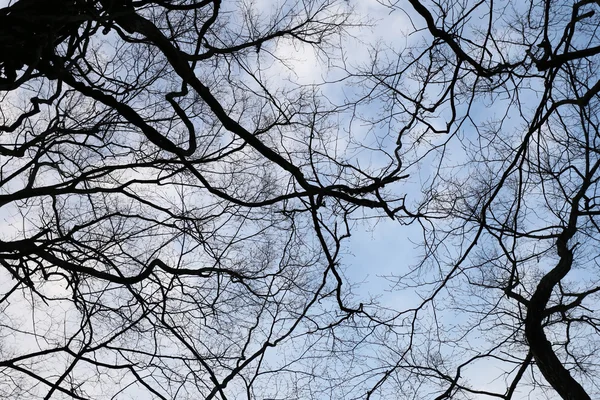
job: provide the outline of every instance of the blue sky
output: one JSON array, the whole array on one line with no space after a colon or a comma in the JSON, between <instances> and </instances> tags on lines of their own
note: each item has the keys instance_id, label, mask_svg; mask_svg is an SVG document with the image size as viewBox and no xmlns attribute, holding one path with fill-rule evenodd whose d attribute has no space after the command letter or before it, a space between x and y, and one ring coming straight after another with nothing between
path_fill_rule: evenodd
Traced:
<instances>
[{"instance_id":1,"label":"blue sky","mask_svg":"<svg viewBox=\"0 0 600 400\"><path fill-rule=\"evenodd\" d=\"M274 56L282 59L285 64L270 60L268 56L261 56L260 61L269 66L263 73L273 89L304 84L322 84L319 90L334 104L340 105L360 95L365 88L355 85L352 81L334 82L345 73L340 68L343 60L348 70L355 71L368 66L373 54L371 46L377 42L391 63L396 55L392 50L400 51L422 39L422 33L406 36L414 24L420 29L424 22L417 16L391 10L374 0L341 3L341 7L353 6L358 19L363 18L371 23L370 27L349 28L350 37L343 41L341 49L334 44L326 50L332 58L327 59L307 45L285 40L278 41L277 47L270 48ZM393 287L388 277L405 274L420 261L423 254L421 227L415 223L408 226L388 218L358 220L353 227L352 236L344 242L342 266L348 285L354 286L352 302L368 302L372 296L384 307L399 312L418 304L419 298L413 289ZM357 120L351 122L346 115L339 119L338 139L332 146L339 146L339 154L347 156L351 162L376 168L389 160L376 151L356 151L350 147L350 136L363 143L383 138L386 150L393 147L394 136L384 137L387 133L385 125L371 131L372 126ZM507 384L501 379L496 379L505 367L488 360L477 364L465 372L469 382L475 387L488 390L494 389L503 392ZM406 194L410 205L421 198L421 187L429 178L436 165L432 154L419 168L410 168L410 178L394 185L392 190ZM455 140L448 148L446 165L460 164L465 156L460 144ZM18 230L14 218L16 210L3 207L1 225L5 234L13 229ZM474 106L473 111L481 121L493 117L496 111L491 105L481 103ZM255 1L258 15L268 15L277 3L269 0ZM450 312L439 319L450 325L467 322L468 317ZM375 102L362 106L360 112L367 116L374 116L381 112L382 103ZM541 392L523 392L514 399L545 398ZM376 343L372 349L388 356L398 349L382 349ZM476 346L485 344L485 336L475 336L470 344ZM61 286L49 284L45 289L62 295ZM275 360L286 356L276 350L268 355ZM15 317L23 318L23 324L30 324L29 316L19 316L17 307ZM445 136L427 138L433 142L443 141ZM474 132L467 127L463 135L474 137ZM252 67L258 67L258 58L247 62ZM70 310L56 309L54 313L65 314ZM516 117L511 123L517 128L520 122ZM430 323L431 314L425 311L425 319ZM0 7L8 4L8 0L0 0ZM410 88L414 83L406 80L405 85ZM47 329L51 333L60 323ZM490 398L475 395L475 399ZM393 364L394 359L382 360ZM451 349L445 347L444 352L450 353Z\"/></svg>"}]
</instances>

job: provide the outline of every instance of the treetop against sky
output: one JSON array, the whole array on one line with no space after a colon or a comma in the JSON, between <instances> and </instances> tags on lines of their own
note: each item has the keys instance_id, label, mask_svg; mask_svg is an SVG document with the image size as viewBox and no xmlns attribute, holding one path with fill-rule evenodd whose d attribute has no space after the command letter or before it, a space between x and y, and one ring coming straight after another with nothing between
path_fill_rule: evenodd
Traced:
<instances>
[{"instance_id":1,"label":"treetop against sky","mask_svg":"<svg viewBox=\"0 0 600 400\"><path fill-rule=\"evenodd\" d=\"M0 0L0 397L20 399L544 399L586 400L599 397L600 355L598 182L600 162L598 140L600 3L593 1L408 1L35 0Z\"/></svg>"}]
</instances>

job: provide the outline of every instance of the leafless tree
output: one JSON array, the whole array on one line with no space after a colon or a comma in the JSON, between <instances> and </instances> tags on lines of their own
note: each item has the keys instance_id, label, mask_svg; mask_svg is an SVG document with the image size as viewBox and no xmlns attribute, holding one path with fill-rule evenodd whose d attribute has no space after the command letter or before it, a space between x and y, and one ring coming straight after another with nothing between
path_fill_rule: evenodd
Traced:
<instances>
[{"instance_id":1,"label":"leafless tree","mask_svg":"<svg viewBox=\"0 0 600 400\"><path fill-rule=\"evenodd\" d=\"M310 46L325 62L348 27L356 25L345 2L309 0L266 7L250 2L155 0L125 1L93 0L20 0L0 10L0 88L2 92L0 203L4 223L0 243L0 262L2 266L0 394L4 398L157 398L304 398L331 391L322 363L305 356L315 342L327 341L333 327L356 329L347 321L363 311L360 304L351 303L338 266L342 239L348 236L353 212L367 207L388 218L402 212L402 200L387 199L382 187L401 180L401 168L362 169L346 160L337 146L340 131L334 122L341 110L326 101L317 87L275 83L270 68L285 68L287 60L280 58L276 50L285 44Z\"/></svg>"},{"instance_id":2,"label":"leafless tree","mask_svg":"<svg viewBox=\"0 0 600 400\"><path fill-rule=\"evenodd\" d=\"M0 396L5 398L312 399L332 398L505 399L540 397L586 400L600 396L600 338L597 197L598 168L599 8L598 2L532 1L382 2L379 6L403 18L390 41L372 45L370 63L355 64L343 47L363 21L346 1L310 0L282 3L208 0L19 0L0 10L0 190L2 282L0 286ZM355 296L343 268L345 243L363 220L387 218L421 229L422 261L408 270L403 254L397 255L398 273L388 277L401 302L377 302ZM280 71L293 71L292 55L280 49L304 45L335 72L320 84L288 82ZM344 98L324 94L331 87L343 87Z\"/></svg>"},{"instance_id":3,"label":"leafless tree","mask_svg":"<svg viewBox=\"0 0 600 400\"><path fill-rule=\"evenodd\" d=\"M371 392L381 396L401 390L418 398L492 398L513 399L546 397L579 400L599 397L600 353L598 242L600 235L598 224L598 118L600 75L599 3L595 1L473 1L459 2L411 0L383 4L406 18L405 44L375 48L371 65L355 75L355 81L366 88L362 103L380 111L366 116L376 127L389 126L390 138L404 144L401 158L420 167L424 197L411 200L424 231L423 261L406 274L390 277L398 290L417 290L423 298L417 307L398 311L388 328L404 340L392 344L381 359L383 372Z\"/></svg>"}]
</instances>

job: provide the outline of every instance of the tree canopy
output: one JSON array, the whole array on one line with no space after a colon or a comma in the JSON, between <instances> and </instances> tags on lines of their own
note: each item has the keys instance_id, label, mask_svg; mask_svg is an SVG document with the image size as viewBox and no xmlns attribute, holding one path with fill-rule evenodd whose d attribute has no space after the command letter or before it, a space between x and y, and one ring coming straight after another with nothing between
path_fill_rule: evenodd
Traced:
<instances>
[{"instance_id":1,"label":"tree canopy","mask_svg":"<svg viewBox=\"0 0 600 400\"><path fill-rule=\"evenodd\" d=\"M3 0L0 17L0 398L26 399L541 399L589 400L600 396L600 185L600 100L600 2L588 0L421 1L253 0ZM356 237L383 229L403 246L379 249L393 268L385 272L364 257L351 258L376 244ZM361 278L370 273L369 291Z\"/></svg>"}]
</instances>

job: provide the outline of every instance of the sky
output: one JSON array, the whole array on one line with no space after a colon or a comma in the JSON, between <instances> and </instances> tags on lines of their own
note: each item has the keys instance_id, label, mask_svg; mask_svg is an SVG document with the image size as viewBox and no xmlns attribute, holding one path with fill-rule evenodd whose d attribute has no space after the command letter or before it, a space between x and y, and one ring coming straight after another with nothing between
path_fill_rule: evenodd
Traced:
<instances>
[{"instance_id":1,"label":"sky","mask_svg":"<svg viewBox=\"0 0 600 400\"><path fill-rule=\"evenodd\" d=\"M346 241L342 261L346 277L350 283L359 283L355 290L355 301L367 301L371 296L376 296L382 305L397 309L416 303L418 297L410 291L387 290L391 283L383 277L393 275L402 275L418 262L422 253L419 243L423 235L417 224L406 226L397 221L382 218L375 223L370 221L357 223L351 237ZM357 38L345 42L345 56L349 65L357 67L368 64L370 55L368 45L381 42L402 47L412 40L418 40L417 36L408 38L400 32L411 27L412 22L422 27L422 22L415 19L411 22L408 15L397 11L392 12L374 0L350 1L358 16L367 16L373 25L369 28L363 27L349 31ZM271 71L275 83L285 84L289 79L299 84L308 84L334 79L340 72L320 59L316 53L306 45L294 44L289 41L281 41L275 52L276 55L286 60L294 59L287 68L277 63ZM502 390L504 382L494 381L497 366L490 363L470 371L470 381L475 386ZM344 97L354 95L351 88L340 89L340 85L325 85L322 90L333 102L343 101ZM416 198L420 193L420 187L427 174L426 169L421 176L417 173L404 182L402 188L405 193L413 193ZM11 214L15 211L2 208L1 212L0 229L9 230L12 225ZM271 0L259 0L255 2L258 9L266 13L274 6ZM524 393L521 397L515 396L515 400L534 398L540 394ZM8 4L9 0L0 0L0 8ZM378 160L369 160L377 164ZM65 310L56 310L58 314Z\"/></svg>"},{"instance_id":2,"label":"sky","mask_svg":"<svg viewBox=\"0 0 600 400\"><path fill-rule=\"evenodd\" d=\"M355 291L358 298L366 301L374 295L382 305L394 309L408 308L418 303L420 298L416 293L408 289L402 290L393 289L391 283L386 277L405 274L420 261L423 254L420 244L422 240L422 232L418 224L405 225L390 219L381 219L376 224L370 223L358 224L346 244L347 252L342 259L348 282L360 282ZM424 26L424 22L418 17L408 15L399 11L392 11L373 0L367 0L352 3L358 15L368 16L373 23L372 28L357 28L355 36L361 40L348 41L346 52L348 65L359 66L368 65L370 55L367 44L382 43L401 49L420 39L419 33L409 38L401 34L403 30L408 31L414 22L418 29ZM326 65L319 64L310 50L282 46L278 51L284 59L288 53L295 58L294 69L298 82L311 83L335 74L335 70L331 71ZM475 389L502 392L506 391L507 385L503 379L498 379L498 374L507 367L489 360L478 363L462 372ZM401 190L418 198L423 181L427 179L427 166L424 170L418 171L402 184ZM513 398L517 400L554 398L552 394L525 388L517 390ZM483 119L499 117L491 104L473 104L474 114ZM459 147L451 147L451 163L460 164L466 157L464 151ZM512 124L517 129L520 122L517 117L508 121L506 127ZM483 395L472 395L475 400L491 398ZM536 104L535 94L531 92L532 104ZM524 92L522 102L527 105L527 96ZM330 92L334 98L337 94L335 88ZM462 316L454 316L455 321L461 321ZM341 96L348 94L347 89Z\"/></svg>"},{"instance_id":3,"label":"sky","mask_svg":"<svg viewBox=\"0 0 600 400\"><path fill-rule=\"evenodd\" d=\"M342 263L348 282L358 283L354 290L356 301L368 302L371 297L375 297L382 306L398 310L409 308L419 304L421 298L411 289L398 290L393 288L393 282L385 277L404 275L421 260L423 253L420 243L422 242L422 231L418 224L403 225L400 220L380 219L376 222L370 221L357 224L346 244ZM424 22L414 15L411 22L408 15L397 10L393 11L374 0L351 2L359 16L367 16L373 25L368 28L362 27L350 31L357 39L347 41L345 55L349 66L361 67L369 64L371 55L369 46L376 43L381 43L396 49L402 49L419 40L421 36L416 34L408 38L401 31L408 31L413 23L418 27L422 27ZM337 71L318 61L310 47L297 45L279 46L277 52L282 58L293 57L293 73L287 76L301 83L309 83L334 80ZM497 379L501 366L487 360L463 372L473 387L483 390L496 390L501 393L506 389L506 385L502 379ZM427 178L428 170L426 166L400 185L399 189L416 199L420 197L422 184ZM326 86L323 90L333 98L352 95L352 88L345 87L343 93L339 93L339 85L331 88ZM536 398L544 398L542 393L530 392L516 393L514 400L521 400ZM455 147L452 162L460 163L464 153ZM490 399L486 396L473 395L474 399ZM492 111L482 104L482 111L486 113ZM263 0L266 10L270 7L269 2Z\"/></svg>"}]
</instances>

